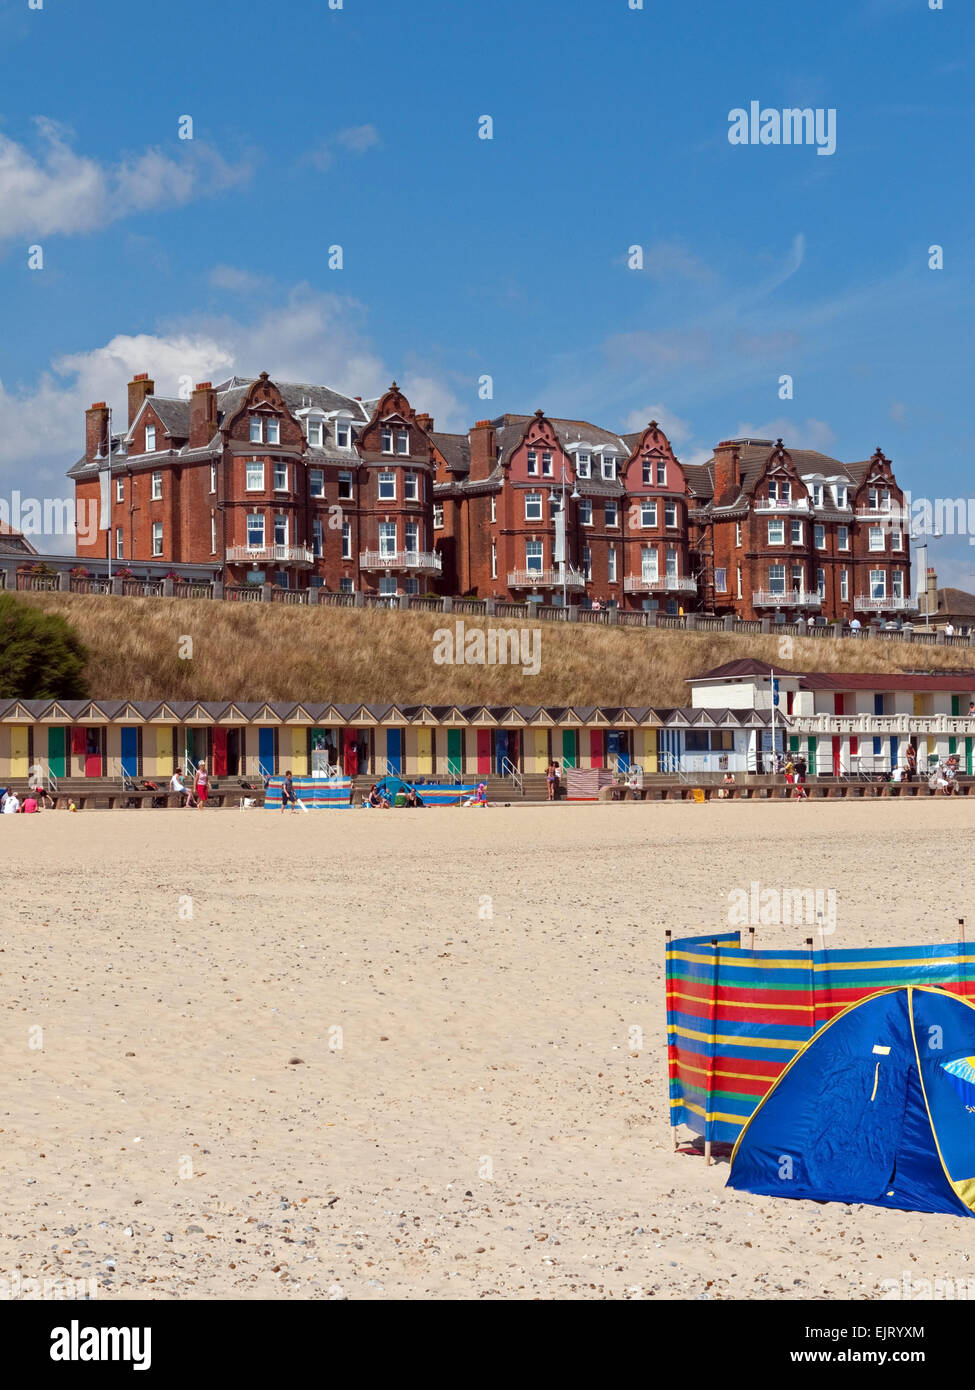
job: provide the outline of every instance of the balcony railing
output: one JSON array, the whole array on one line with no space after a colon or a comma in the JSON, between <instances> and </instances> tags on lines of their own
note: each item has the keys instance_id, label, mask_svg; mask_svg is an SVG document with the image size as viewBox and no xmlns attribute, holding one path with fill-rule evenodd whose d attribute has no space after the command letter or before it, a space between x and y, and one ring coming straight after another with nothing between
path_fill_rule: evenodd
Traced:
<instances>
[{"instance_id":1,"label":"balcony railing","mask_svg":"<svg viewBox=\"0 0 975 1390\"><path fill-rule=\"evenodd\" d=\"M808 498L795 499L761 499L755 502L754 509L755 513L786 512L808 513L812 509Z\"/></svg>"},{"instance_id":2,"label":"balcony railing","mask_svg":"<svg viewBox=\"0 0 975 1390\"><path fill-rule=\"evenodd\" d=\"M245 563L257 565L264 563L280 563L303 566L311 566L314 562L314 553L308 548L303 546L273 545L254 547L244 545L229 547L226 552L226 563Z\"/></svg>"},{"instance_id":3,"label":"balcony railing","mask_svg":"<svg viewBox=\"0 0 975 1390\"><path fill-rule=\"evenodd\" d=\"M887 525L903 527L907 525L911 516L908 510L899 506L893 506L886 508L879 507L877 508L863 507L856 509L855 516L857 520L871 522L876 525L887 524Z\"/></svg>"},{"instance_id":4,"label":"balcony railing","mask_svg":"<svg viewBox=\"0 0 975 1390\"><path fill-rule=\"evenodd\" d=\"M820 608L823 602L821 594L814 592L792 590L782 593L775 593L764 590L753 592L752 601L754 607L793 608Z\"/></svg>"},{"instance_id":5,"label":"balcony railing","mask_svg":"<svg viewBox=\"0 0 975 1390\"><path fill-rule=\"evenodd\" d=\"M854 599L854 610L862 612L917 612L919 606L916 598L910 597L906 598L890 596L874 597L858 595Z\"/></svg>"},{"instance_id":6,"label":"balcony railing","mask_svg":"<svg viewBox=\"0 0 975 1390\"><path fill-rule=\"evenodd\" d=\"M508 573L508 588L560 588L563 584L563 571L559 569L546 569L544 570L518 570ZM585 575L567 566L564 581L567 589L584 589L586 584Z\"/></svg>"},{"instance_id":7,"label":"balcony railing","mask_svg":"<svg viewBox=\"0 0 975 1390\"><path fill-rule=\"evenodd\" d=\"M640 576L624 576L624 592L680 592L697 593L697 580L691 577L671 575L657 576Z\"/></svg>"},{"instance_id":8,"label":"balcony railing","mask_svg":"<svg viewBox=\"0 0 975 1390\"><path fill-rule=\"evenodd\" d=\"M359 560L360 568L367 571L408 571L432 574L440 574L442 569L442 558L437 552L403 551L384 552L371 550L360 553Z\"/></svg>"}]
</instances>

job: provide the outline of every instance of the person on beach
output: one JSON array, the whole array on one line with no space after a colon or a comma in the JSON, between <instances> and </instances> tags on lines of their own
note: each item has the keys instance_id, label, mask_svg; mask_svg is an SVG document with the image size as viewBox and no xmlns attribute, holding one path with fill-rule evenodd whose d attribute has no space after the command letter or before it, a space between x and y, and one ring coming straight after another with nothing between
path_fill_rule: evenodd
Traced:
<instances>
[{"instance_id":1,"label":"person on beach","mask_svg":"<svg viewBox=\"0 0 975 1390\"><path fill-rule=\"evenodd\" d=\"M190 794L183 781L181 774L178 769L174 771L170 780L170 792L180 797L180 805L185 808L189 805Z\"/></svg>"},{"instance_id":2,"label":"person on beach","mask_svg":"<svg viewBox=\"0 0 975 1390\"><path fill-rule=\"evenodd\" d=\"M201 760L198 764L194 781L194 787L197 806L201 810L208 800L209 779L205 760Z\"/></svg>"},{"instance_id":3,"label":"person on beach","mask_svg":"<svg viewBox=\"0 0 975 1390\"><path fill-rule=\"evenodd\" d=\"M422 807L424 804L417 792L415 788L411 786L406 794L405 807L412 808Z\"/></svg>"},{"instance_id":4,"label":"person on beach","mask_svg":"<svg viewBox=\"0 0 975 1390\"><path fill-rule=\"evenodd\" d=\"M795 771L797 783L804 786L806 780L807 770L806 760L802 755L798 755L795 760Z\"/></svg>"},{"instance_id":5,"label":"person on beach","mask_svg":"<svg viewBox=\"0 0 975 1390\"><path fill-rule=\"evenodd\" d=\"M282 802L281 809L282 813L289 808L292 814L297 808L297 795L293 783L292 772L288 769L285 774L284 782L282 786Z\"/></svg>"},{"instance_id":6,"label":"person on beach","mask_svg":"<svg viewBox=\"0 0 975 1390\"><path fill-rule=\"evenodd\" d=\"M9 790L3 800L2 811L3 814L17 814L20 810L20 802L15 791Z\"/></svg>"},{"instance_id":7,"label":"person on beach","mask_svg":"<svg viewBox=\"0 0 975 1390\"><path fill-rule=\"evenodd\" d=\"M909 782L913 781L916 775L917 769L917 750L913 743L909 743L905 751L905 779Z\"/></svg>"},{"instance_id":8,"label":"person on beach","mask_svg":"<svg viewBox=\"0 0 975 1390\"><path fill-rule=\"evenodd\" d=\"M555 766L554 762L550 761L547 767L546 773L547 789L547 797L548 801L554 801L556 793L556 779Z\"/></svg>"},{"instance_id":9,"label":"person on beach","mask_svg":"<svg viewBox=\"0 0 975 1390\"><path fill-rule=\"evenodd\" d=\"M35 792L31 789L29 789L22 806L22 813L31 814L38 813L39 807Z\"/></svg>"},{"instance_id":10,"label":"person on beach","mask_svg":"<svg viewBox=\"0 0 975 1390\"><path fill-rule=\"evenodd\" d=\"M366 804L372 808L388 809L390 804L389 802L380 792L377 784L373 784L368 796Z\"/></svg>"},{"instance_id":11,"label":"person on beach","mask_svg":"<svg viewBox=\"0 0 975 1390\"><path fill-rule=\"evenodd\" d=\"M860 620L855 616L850 623L850 629L851 635L858 635L861 629L861 625Z\"/></svg>"}]
</instances>

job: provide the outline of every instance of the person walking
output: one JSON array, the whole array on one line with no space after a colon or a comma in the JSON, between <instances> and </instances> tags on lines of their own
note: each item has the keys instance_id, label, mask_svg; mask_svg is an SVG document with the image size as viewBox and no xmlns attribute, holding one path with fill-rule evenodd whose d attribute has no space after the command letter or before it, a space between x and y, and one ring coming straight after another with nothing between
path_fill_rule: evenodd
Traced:
<instances>
[{"instance_id":1,"label":"person walking","mask_svg":"<svg viewBox=\"0 0 975 1390\"><path fill-rule=\"evenodd\" d=\"M282 803L281 808L282 814L287 808L293 813L297 807L297 798L296 791L293 784L292 772L288 769L285 774L284 782L282 788Z\"/></svg>"},{"instance_id":2,"label":"person walking","mask_svg":"<svg viewBox=\"0 0 975 1390\"><path fill-rule=\"evenodd\" d=\"M551 802L555 800L556 781L555 768L554 762L550 761L546 770L547 792L547 800Z\"/></svg>"},{"instance_id":3,"label":"person walking","mask_svg":"<svg viewBox=\"0 0 975 1390\"><path fill-rule=\"evenodd\" d=\"M209 788L209 778L205 759L201 760L197 766L194 782L195 795L198 809L202 809L208 800Z\"/></svg>"}]
</instances>

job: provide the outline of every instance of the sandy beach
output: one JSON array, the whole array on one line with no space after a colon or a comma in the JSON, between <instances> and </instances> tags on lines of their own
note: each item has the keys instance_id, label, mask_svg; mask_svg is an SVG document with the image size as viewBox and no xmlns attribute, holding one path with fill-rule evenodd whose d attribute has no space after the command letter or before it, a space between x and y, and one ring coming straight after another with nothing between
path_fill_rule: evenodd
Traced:
<instances>
[{"instance_id":1,"label":"sandy beach","mask_svg":"<svg viewBox=\"0 0 975 1390\"><path fill-rule=\"evenodd\" d=\"M957 916L974 915L969 802L545 806L397 813L91 812L2 819L5 890L0 938L4 1080L0 1102L0 1279L97 1280L96 1298L880 1299L883 1280L975 1278L975 1223L953 1218L759 1198L725 1190L728 1164L673 1150L668 1122L663 954L665 927L679 935L728 927L729 893L752 883L836 890L836 947L954 940ZM759 945L800 945L808 928L759 927Z\"/></svg>"}]
</instances>

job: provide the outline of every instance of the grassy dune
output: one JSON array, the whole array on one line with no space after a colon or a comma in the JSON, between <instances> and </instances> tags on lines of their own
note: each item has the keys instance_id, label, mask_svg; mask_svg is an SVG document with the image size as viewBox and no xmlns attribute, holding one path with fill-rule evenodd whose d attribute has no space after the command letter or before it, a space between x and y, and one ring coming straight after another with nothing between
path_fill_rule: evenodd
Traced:
<instances>
[{"instance_id":1,"label":"grassy dune","mask_svg":"<svg viewBox=\"0 0 975 1390\"><path fill-rule=\"evenodd\" d=\"M379 610L311 609L198 601L29 593L22 601L64 616L75 627L89 651L88 678L93 698L278 700L516 704L676 705L690 702L685 679L728 660L749 656L797 669L865 671L938 670L972 667L970 651L872 640L794 639L791 660L780 657L778 636L695 633L541 623L540 673L526 676L519 667L440 665L433 662L434 633L455 620L447 615ZM192 658L180 659L180 643L192 639ZM465 627L488 626L487 620L465 617ZM496 625L515 626L510 620L495 620Z\"/></svg>"}]
</instances>

